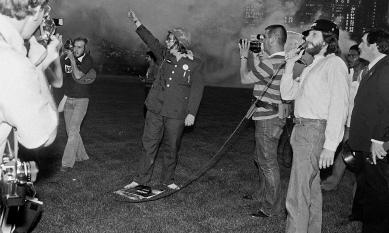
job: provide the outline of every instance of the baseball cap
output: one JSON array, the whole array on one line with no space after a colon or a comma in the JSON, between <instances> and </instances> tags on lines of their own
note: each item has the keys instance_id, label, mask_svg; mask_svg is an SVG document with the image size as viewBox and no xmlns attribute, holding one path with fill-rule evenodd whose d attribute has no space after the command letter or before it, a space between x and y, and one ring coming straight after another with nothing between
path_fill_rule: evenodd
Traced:
<instances>
[{"instance_id":1,"label":"baseball cap","mask_svg":"<svg viewBox=\"0 0 389 233\"><path fill-rule=\"evenodd\" d=\"M304 36L308 36L308 35L311 30L315 30L335 34L339 39L339 29L337 25L331 21L326 19L318 19L309 27L311 28L307 30L302 33Z\"/></svg>"}]
</instances>

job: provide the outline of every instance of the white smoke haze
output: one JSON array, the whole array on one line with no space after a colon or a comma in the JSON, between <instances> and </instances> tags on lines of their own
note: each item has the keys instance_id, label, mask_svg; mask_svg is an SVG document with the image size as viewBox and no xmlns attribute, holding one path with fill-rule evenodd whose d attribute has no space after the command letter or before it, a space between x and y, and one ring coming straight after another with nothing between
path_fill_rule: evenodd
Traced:
<instances>
[{"instance_id":1,"label":"white smoke haze","mask_svg":"<svg viewBox=\"0 0 389 233\"><path fill-rule=\"evenodd\" d=\"M64 25L59 31L64 34L64 38L73 38L80 35L87 36L90 40L90 44L92 55L99 56L98 47L102 39L112 41L124 48L134 50L139 49L143 44L136 34L134 24L127 19L127 13L129 9L133 9L143 24L159 39L165 38L167 31L174 27L184 27L192 33L192 49L200 57L204 64L203 71L205 80L208 84L234 86L240 84L239 69L240 63L239 59L238 40L243 37L248 38L252 35L263 33L266 26L273 24L284 24L284 19L286 15L294 16L304 0L92 0L53 0L53 17L64 18ZM261 5L265 17L262 22L253 26L244 25L244 9L248 4ZM286 29L300 33L304 28L290 28ZM351 43L346 43L345 48Z\"/></svg>"}]
</instances>

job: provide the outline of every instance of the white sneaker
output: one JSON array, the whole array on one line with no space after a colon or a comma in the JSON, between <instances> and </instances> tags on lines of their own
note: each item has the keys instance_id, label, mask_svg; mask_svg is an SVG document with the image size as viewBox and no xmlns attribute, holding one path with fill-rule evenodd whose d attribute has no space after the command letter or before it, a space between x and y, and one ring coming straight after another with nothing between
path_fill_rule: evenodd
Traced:
<instances>
[{"instance_id":1,"label":"white sneaker","mask_svg":"<svg viewBox=\"0 0 389 233\"><path fill-rule=\"evenodd\" d=\"M173 183L166 186L169 187L167 188L174 190L178 190L181 188L179 186Z\"/></svg>"},{"instance_id":2,"label":"white sneaker","mask_svg":"<svg viewBox=\"0 0 389 233\"><path fill-rule=\"evenodd\" d=\"M129 189L134 188L140 185L138 184L140 183L138 183L134 181L131 182L131 183L123 187L126 189Z\"/></svg>"}]
</instances>

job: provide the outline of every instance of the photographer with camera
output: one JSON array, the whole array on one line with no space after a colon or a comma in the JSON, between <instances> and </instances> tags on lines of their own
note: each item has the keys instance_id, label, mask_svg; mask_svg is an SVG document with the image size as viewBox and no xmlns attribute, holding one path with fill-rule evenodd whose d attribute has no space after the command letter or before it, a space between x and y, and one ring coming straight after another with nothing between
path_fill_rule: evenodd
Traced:
<instances>
[{"instance_id":1,"label":"photographer with camera","mask_svg":"<svg viewBox=\"0 0 389 233\"><path fill-rule=\"evenodd\" d=\"M2 73L0 77L3 89L0 93L0 106L1 112L0 117L0 156L2 156L5 146L6 139L13 126L17 129L17 140L27 148L36 148L42 145L49 145L54 141L56 134L58 119L56 111L56 107L48 87L48 82L43 74L43 70L48 67L37 67L27 56L27 50L24 45L24 40L29 40L42 21L44 13L42 8L49 2L44 0L26 1L22 8L15 8L13 1L4 1L0 0L0 21L2 26L0 28L0 69ZM30 49L30 55L33 56L34 50ZM53 43L58 43L58 41L53 41ZM44 64L49 64L52 62L48 62Z\"/></svg>"},{"instance_id":2,"label":"photographer with camera","mask_svg":"<svg viewBox=\"0 0 389 233\"><path fill-rule=\"evenodd\" d=\"M294 113L295 117L294 121L295 125L291 137L291 143L293 151L293 157L292 166L286 200L286 207L288 214L286 228L286 233L303 232L320 233L322 224L322 196L320 184L320 169L326 168L332 165L337 146L342 141L348 110L348 99L349 91L347 66L342 59L338 56L341 52L338 44L339 32L338 26L329 20L319 19L305 32L307 45L305 51L314 57L313 62L305 68L299 77L293 79L293 68L295 64L301 57L304 51L293 49L287 54L287 61L284 73L281 80L280 88L282 98L288 100L295 100Z\"/></svg>"},{"instance_id":3,"label":"photographer with camera","mask_svg":"<svg viewBox=\"0 0 389 233\"><path fill-rule=\"evenodd\" d=\"M146 115L142 141L146 156L142 157L138 176L125 188L133 188L150 181L152 175L154 164L161 141L165 136L168 146L169 153L164 154L163 166L161 177L161 183L165 185L170 189L179 189L180 187L174 183L174 176L178 158L178 152L183 132L185 126L192 126L202 97L204 87L202 79L199 75L200 64L200 60L193 55L192 51L187 48L190 46L190 33L181 28L176 28L169 30L164 44L161 44L143 24L139 20L133 11L128 11L128 18L136 25L136 32L156 56L159 67L158 73L145 102L148 110Z\"/></svg>"},{"instance_id":4,"label":"photographer with camera","mask_svg":"<svg viewBox=\"0 0 389 233\"><path fill-rule=\"evenodd\" d=\"M22 227L24 231L31 228L31 222L26 223L23 215L17 218L16 222L8 221L9 207L15 207L26 212L30 210L21 208L27 203L25 196L19 194L17 190L24 189L23 184L29 181L27 177L21 178L23 174L19 174L19 165L24 164L20 169L27 167L28 163L21 163L17 158L17 146L18 142L27 148L35 148L49 145L54 141L57 131L58 117L55 104L48 87L48 83L43 72L58 56L57 48L59 41L54 36L46 48L38 47L34 43L30 43L30 47L27 55L27 49L24 44L24 40L34 41L33 34L43 21L44 16L47 12L48 0L20 1L0 0L0 72L1 70L0 80L2 91L0 91L0 146L2 209L1 232L11 232ZM11 131L13 131L13 149L7 138ZM31 171L26 171L29 176ZM7 153L4 152L7 145Z\"/></svg>"},{"instance_id":5,"label":"photographer with camera","mask_svg":"<svg viewBox=\"0 0 389 233\"><path fill-rule=\"evenodd\" d=\"M96 73L93 68L93 59L87 51L87 46L88 40L82 37L78 37L72 43L68 41L64 46L64 53L61 58L61 64L63 69L65 102L64 105L64 116L68 138L63 155L62 160L61 172L66 172L73 168L76 161L81 161L88 160L89 158L84 146L80 133L80 128L87 111L90 95L90 89L92 84L96 77Z\"/></svg>"},{"instance_id":6,"label":"photographer with camera","mask_svg":"<svg viewBox=\"0 0 389 233\"><path fill-rule=\"evenodd\" d=\"M255 217L265 217L276 216L284 213L282 206L280 183L280 173L277 158L277 148L279 140L286 122L286 118L289 114L289 104L283 103L280 93L280 80L284 71L285 57L284 47L287 39L287 33L283 25L271 25L265 28L265 34L263 40L263 55L259 56L260 49L253 50L253 42L243 39L239 45L241 62L240 71L242 84L254 84L253 96L258 98L265 92L262 98L259 100L259 104L252 118L255 122L255 141L256 145L255 154L255 161L258 166L260 176L258 193L260 204L259 211L251 215ZM272 84L265 90L270 81Z\"/></svg>"}]
</instances>

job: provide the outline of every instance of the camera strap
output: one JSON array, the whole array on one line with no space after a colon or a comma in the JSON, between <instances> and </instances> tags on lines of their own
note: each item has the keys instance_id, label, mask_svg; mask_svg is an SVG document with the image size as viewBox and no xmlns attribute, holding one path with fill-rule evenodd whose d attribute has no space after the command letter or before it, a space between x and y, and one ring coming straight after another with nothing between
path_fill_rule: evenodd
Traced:
<instances>
[{"instance_id":1,"label":"camera strap","mask_svg":"<svg viewBox=\"0 0 389 233\"><path fill-rule=\"evenodd\" d=\"M268 82L262 91L259 97L255 99L255 100L249 109L246 115L245 116L246 119L250 119L256 110L257 106L262 100L263 96L264 96L271 85L274 79L279 72L286 64L286 62L283 62L273 74Z\"/></svg>"},{"instance_id":2,"label":"camera strap","mask_svg":"<svg viewBox=\"0 0 389 233\"><path fill-rule=\"evenodd\" d=\"M6 144L6 147L8 151L10 159L15 158L17 159L18 151L18 142L16 134L16 130L17 129L13 128L12 129L8 136ZM13 147L10 145L13 144Z\"/></svg>"}]
</instances>

